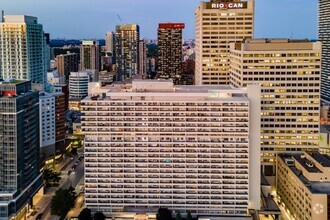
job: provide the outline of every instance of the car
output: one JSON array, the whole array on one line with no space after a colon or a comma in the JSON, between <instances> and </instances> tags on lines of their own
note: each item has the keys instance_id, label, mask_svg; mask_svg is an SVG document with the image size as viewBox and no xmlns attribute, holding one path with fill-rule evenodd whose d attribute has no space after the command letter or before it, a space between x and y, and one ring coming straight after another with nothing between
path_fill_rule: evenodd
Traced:
<instances>
[{"instance_id":1,"label":"car","mask_svg":"<svg viewBox=\"0 0 330 220\"><path fill-rule=\"evenodd\" d=\"M78 165L73 165L71 169L72 169L73 172L77 166Z\"/></svg>"},{"instance_id":2,"label":"car","mask_svg":"<svg viewBox=\"0 0 330 220\"><path fill-rule=\"evenodd\" d=\"M76 161L74 165L77 166L78 164L78 160L77 163Z\"/></svg>"},{"instance_id":3,"label":"car","mask_svg":"<svg viewBox=\"0 0 330 220\"><path fill-rule=\"evenodd\" d=\"M72 170L69 170L67 175L69 176L72 172Z\"/></svg>"},{"instance_id":4,"label":"car","mask_svg":"<svg viewBox=\"0 0 330 220\"><path fill-rule=\"evenodd\" d=\"M40 214L36 217L36 220L41 220L43 215L42 213Z\"/></svg>"}]
</instances>

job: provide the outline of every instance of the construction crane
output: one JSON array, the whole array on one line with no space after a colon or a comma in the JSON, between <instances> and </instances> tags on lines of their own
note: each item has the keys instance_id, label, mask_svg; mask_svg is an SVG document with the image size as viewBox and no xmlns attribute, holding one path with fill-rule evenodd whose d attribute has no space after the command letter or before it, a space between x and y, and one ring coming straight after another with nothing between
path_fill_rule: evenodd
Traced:
<instances>
[{"instance_id":1,"label":"construction crane","mask_svg":"<svg viewBox=\"0 0 330 220\"><path fill-rule=\"evenodd\" d=\"M117 16L120 21L121 23L122 21L121 17L117 14Z\"/></svg>"}]
</instances>

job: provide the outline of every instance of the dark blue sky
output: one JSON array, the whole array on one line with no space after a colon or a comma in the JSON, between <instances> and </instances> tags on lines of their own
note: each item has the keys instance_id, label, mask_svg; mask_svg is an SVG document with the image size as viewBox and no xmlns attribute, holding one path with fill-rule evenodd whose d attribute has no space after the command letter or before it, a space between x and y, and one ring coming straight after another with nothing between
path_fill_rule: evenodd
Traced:
<instances>
[{"instance_id":1,"label":"dark blue sky","mask_svg":"<svg viewBox=\"0 0 330 220\"><path fill-rule=\"evenodd\" d=\"M39 23L43 23L45 31L50 33L52 38L104 38L105 32L114 30L116 25L122 23L138 23L140 26L142 38L156 39L157 35L157 24L160 22L182 22L186 23L186 28L184 31L184 38L194 38L194 13L196 8L199 4L200 0L0 0L0 9L5 10L6 14L26 14L35 16L39 18ZM255 37L309 38L313 39L317 38L317 0L256 0L256 10ZM122 18L122 22L119 21L117 14Z\"/></svg>"}]
</instances>

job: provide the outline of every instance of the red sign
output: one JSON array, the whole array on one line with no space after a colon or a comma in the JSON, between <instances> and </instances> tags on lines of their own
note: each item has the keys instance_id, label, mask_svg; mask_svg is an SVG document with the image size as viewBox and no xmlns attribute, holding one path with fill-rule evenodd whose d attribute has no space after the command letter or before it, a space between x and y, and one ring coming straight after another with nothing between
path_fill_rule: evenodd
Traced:
<instances>
[{"instance_id":1,"label":"red sign","mask_svg":"<svg viewBox=\"0 0 330 220\"><path fill-rule=\"evenodd\" d=\"M183 29L185 28L185 24L183 23L160 23L159 26L160 29Z\"/></svg>"}]
</instances>

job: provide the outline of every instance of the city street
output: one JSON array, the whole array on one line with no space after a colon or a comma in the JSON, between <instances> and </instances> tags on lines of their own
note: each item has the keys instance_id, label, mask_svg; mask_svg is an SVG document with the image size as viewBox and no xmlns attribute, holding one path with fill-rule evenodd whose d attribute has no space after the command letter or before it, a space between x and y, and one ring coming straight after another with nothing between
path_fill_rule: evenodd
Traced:
<instances>
[{"instance_id":1,"label":"city street","mask_svg":"<svg viewBox=\"0 0 330 220\"><path fill-rule=\"evenodd\" d=\"M65 167L65 169L61 171L61 177L60 186L58 187L52 187L45 189L45 193L38 203L34 206L38 212L37 214L29 218L28 220L34 220L40 214L42 214L42 220L56 220L60 218L56 216L51 216L50 211L50 205L52 196L54 195L56 191L60 188L66 189L70 187L70 185L76 189L76 193L79 194L80 192L81 186L80 186L83 179L84 173L84 160L78 163L78 164L74 171L68 176L69 171L78 159L79 156L75 156L73 160L70 162L70 161L66 161L66 163L70 163Z\"/></svg>"}]
</instances>

